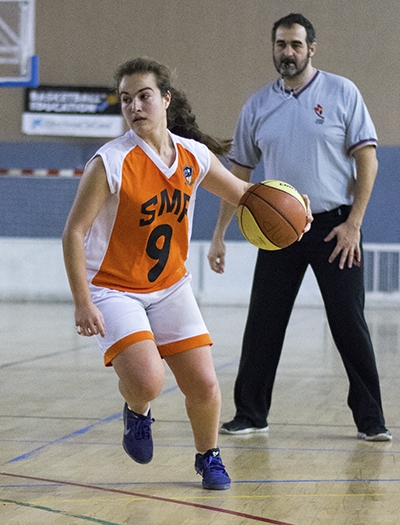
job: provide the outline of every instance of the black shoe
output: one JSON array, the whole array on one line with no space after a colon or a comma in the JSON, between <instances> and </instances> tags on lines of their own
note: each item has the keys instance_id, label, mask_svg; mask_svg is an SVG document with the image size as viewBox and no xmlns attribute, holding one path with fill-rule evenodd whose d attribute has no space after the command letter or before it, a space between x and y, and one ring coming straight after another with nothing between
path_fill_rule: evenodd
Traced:
<instances>
[{"instance_id":1,"label":"black shoe","mask_svg":"<svg viewBox=\"0 0 400 525\"><path fill-rule=\"evenodd\" d=\"M257 433L264 432L268 432L269 427L267 425L263 427L257 427L255 426L247 420L243 418L236 417L231 421L223 424L221 427L219 432L222 434L229 434L233 435L240 434Z\"/></svg>"},{"instance_id":2,"label":"black shoe","mask_svg":"<svg viewBox=\"0 0 400 525\"><path fill-rule=\"evenodd\" d=\"M357 432L357 438L362 440L369 441L392 441L392 436L389 430L384 427L377 427L365 432Z\"/></svg>"}]
</instances>

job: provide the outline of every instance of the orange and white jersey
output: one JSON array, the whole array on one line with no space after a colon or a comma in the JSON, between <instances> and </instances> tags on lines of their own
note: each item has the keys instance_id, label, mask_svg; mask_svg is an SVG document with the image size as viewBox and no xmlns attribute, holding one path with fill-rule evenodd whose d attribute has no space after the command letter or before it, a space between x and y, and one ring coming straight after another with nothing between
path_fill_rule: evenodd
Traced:
<instances>
[{"instance_id":1,"label":"orange and white jersey","mask_svg":"<svg viewBox=\"0 0 400 525\"><path fill-rule=\"evenodd\" d=\"M171 134L176 150L176 157L172 166L168 167L159 157L137 134L130 130L124 135L102 146L96 153L103 161L111 194L92 225L85 239L88 281L95 285L128 292L147 293L164 289L172 285L186 274L185 263L187 258L194 211L196 189L210 169L210 152L203 144Z\"/></svg>"}]
</instances>

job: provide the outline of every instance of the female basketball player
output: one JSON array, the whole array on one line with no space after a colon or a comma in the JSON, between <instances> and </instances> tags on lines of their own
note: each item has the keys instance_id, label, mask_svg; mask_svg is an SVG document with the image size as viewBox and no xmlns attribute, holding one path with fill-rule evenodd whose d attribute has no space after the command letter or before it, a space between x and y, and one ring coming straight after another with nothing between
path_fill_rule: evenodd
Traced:
<instances>
[{"instance_id":1,"label":"female basketball player","mask_svg":"<svg viewBox=\"0 0 400 525\"><path fill-rule=\"evenodd\" d=\"M221 460L217 442L221 397L210 349L212 343L195 300L184 264L187 257L196 191L199 185L236 206L243 194L250 185L234 177L219 161L214 153L225 153L229 145L201 133L184 95L172 88L170 73L166 67L152 60L140 58L124 63L118 70L116 77L123 116L130 129L125 135L102 146L87 164L63 234L64 259L75 305L75 322L80 335L97 337L106 366L112 365L119 378L119 389L125 400L123 447L130 457L140 463L148 463L153 457L153 444L150 426L152 422L149 403L159 395L163 386L165 373L163 359L169 365L184 396L196 447L195 470L203 476L202 484L205 489L229 489L230 479Z\"/></svg>"}]
</instances>

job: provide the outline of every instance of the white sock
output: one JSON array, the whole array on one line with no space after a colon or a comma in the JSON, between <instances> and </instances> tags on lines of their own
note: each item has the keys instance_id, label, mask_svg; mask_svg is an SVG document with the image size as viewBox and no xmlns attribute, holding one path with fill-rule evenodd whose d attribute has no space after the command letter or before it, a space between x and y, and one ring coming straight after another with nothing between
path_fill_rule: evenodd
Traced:
<instances>
[{"instance_id":1,"label":"white sock","mask_svg":"<svg viewBox=\"0 0 400 525\"><path fill-rule=\"evenodd\" d=\"M145 418L149 414L150 408L150 404L144 414L139 414L136 412L128 405L129 410L131 410L135 414L139 415L143 415Z\"/></svg>"}]
</instances>

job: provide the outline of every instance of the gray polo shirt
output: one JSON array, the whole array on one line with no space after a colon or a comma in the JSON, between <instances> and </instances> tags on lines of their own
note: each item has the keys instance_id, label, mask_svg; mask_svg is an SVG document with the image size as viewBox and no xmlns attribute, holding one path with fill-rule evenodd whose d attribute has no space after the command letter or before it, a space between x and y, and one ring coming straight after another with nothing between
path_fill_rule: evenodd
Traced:
<instances>
[{"instance_id":1,"label":"gray polo shirt","mask_svg":"<svg viewBox=\"0 0 400 525\"><path fill-rule=\"evenodd\" d=\"M280 79L266 86L251 96L244 105L240 114L234 136L233 144L229 157L235 163L253 169L262 159L265 172L265 179L276 179L288 182L299 191L308 195L310 199L313 213L328 211L344 204L351 205L353 200L356 166L352 153L357 149L366 145L376 145L377 137L374 125L360 93L354 83L343 77L318 70L309 83L297 94L283 90Z\"/></svg>"}]
</instances>

